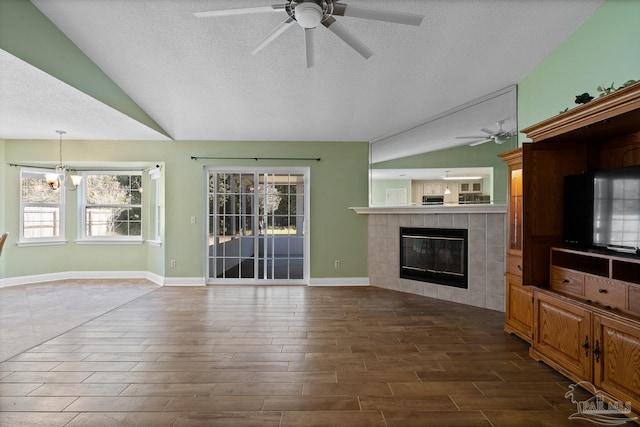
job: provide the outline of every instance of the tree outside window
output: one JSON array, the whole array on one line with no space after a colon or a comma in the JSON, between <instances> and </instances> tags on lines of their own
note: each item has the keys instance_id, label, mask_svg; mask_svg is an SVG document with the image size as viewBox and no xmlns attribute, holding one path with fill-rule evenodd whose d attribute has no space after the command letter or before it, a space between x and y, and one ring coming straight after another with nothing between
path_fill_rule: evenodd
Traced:
<instances>
[{"instance_id":1,"label":"tree outside window","mask_svg":"<svg viewBox=\"0 0 640 427\"><path fill-rule=\"evenodd\" d=\"M63 221L64 205L64 192L59 190L52 190L46 182L45 175L48 171L32 169L21 169L20 175L21 191L21 241L36 241L59 240L64 238Z\"/></svg>"},{"instance_id":2,"label":"tree outside window","mask_svg":"<svg viewBox=\"0 0 640 427\"><path fill-rule=\"evenodd\" d=\"M134 237L142 237L142 175L138 172L125 173L105 172L103 173L87 173L85 177L84 218L84 230L86 238L99 237L117 238Z\"/></svg>"}]
</instances>

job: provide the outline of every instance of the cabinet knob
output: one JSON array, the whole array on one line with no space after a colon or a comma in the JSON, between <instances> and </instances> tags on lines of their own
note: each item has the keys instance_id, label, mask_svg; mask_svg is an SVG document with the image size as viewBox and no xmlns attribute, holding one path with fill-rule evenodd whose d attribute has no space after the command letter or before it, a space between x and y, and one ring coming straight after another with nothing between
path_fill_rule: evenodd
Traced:
<instances>
[{"instance_id":1,"label":"cabinet knob","mask_svg":"<svg viewBox=\"0 0 640 427\"><path fill-rule=\"evenodd\" d=\"M605 293L607 293L607 290L602 288L598 289L598 292L602 294Z\"/></svg>"},{"instance_id":2,"label":"cabinet knob","mask_svg":"<svg viewBox=\"0 0 640 427\"><path fill-rule=\"evenodd\" d=\"M567 279L563 279L562 282L564 284L569 283L569 280Z\"/></svg>"},{"instance_id":3,"label":"cabinet knob","mask_svg":"<svg viewBox=\"0 0 640 427\"><path fill-rule=\"evenodd\" d=\"M584 343L580 346L584 349L585 353L585 356L588 357L589 355L589 341L588 336L585 336L585 340Z\"/></svg>"},{"instance_id":4,"label":"cabinet knob","mask_svg":"<svg viewBox=\"0 0 640 427\"><path fill-rule=\"evenodd\" d=\"M517 269L520 271L522 271L522 269L521 265L517 265Z\"/></svg>"}]
</instances>

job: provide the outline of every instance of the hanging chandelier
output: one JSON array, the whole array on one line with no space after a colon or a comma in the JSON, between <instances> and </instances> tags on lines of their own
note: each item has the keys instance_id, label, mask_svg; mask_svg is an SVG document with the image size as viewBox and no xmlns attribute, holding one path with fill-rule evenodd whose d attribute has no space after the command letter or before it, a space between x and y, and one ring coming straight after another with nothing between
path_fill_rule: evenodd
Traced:
<instances>
[{"instance_id":1,"label":"hanging chandelier","mask_svg":"<svg viewBox=\"0 0 640 427\"><path fill-rule=\"evenodd\" d=\"M56 130L55 132L59 134L59 154L60 158L59 163L55 168L55 172L46 174L45 177L47 183L52 190L58 190L63 186L70 191L75 191L82 180L82 175L76 175L71 173L67 166L63 165L62 160L62 135L66 134L66 131L62 130Z\"/></svg>"}]
</instances>

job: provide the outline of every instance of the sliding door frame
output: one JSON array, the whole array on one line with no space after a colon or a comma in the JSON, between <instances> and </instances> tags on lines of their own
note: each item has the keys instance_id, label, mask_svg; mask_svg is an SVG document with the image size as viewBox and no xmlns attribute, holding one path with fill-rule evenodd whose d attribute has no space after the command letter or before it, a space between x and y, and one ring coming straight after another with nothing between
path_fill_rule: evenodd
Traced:
<instances>
[{"instance_id":1,"label":"sliding door frame","mask_svg":"<svg viewBox=\"0 0 640 427\"><path fill-rule=\"evenodd\" d=\"M309 285L310 277L310 221L311 217L310 202L310 167L262 167L204 166L204 209L203 220L204 244L203 252L204 258L204 269L205 281L207 285L304 285ZM253 278L223 278L211 277L211 265L209 236L210 230L210 208L209 197L210 193L209 184L209 178L211 174L221 174L238 174L249 175L254 174L256 188L259 182L258 178L264 174L289 175L302 175L304 179L303 202L304 210L302 231L303 235L303 279L273 279L257 278L255 274Z\"/></svg>"}]
</instances>

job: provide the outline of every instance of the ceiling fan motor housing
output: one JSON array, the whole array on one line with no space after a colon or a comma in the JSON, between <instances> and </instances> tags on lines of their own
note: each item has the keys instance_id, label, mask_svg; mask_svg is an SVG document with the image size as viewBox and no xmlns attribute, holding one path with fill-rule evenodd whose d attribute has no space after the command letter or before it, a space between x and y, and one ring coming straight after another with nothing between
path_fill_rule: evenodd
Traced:
<instances>
[{"instance_id":1,"label":"ceiling fan motor housing","mask_svg":"<svg viewBox=\"0 0 640 427\"><path fill-rule=\"evenodd\" d=\"M323 8L317 2L313 1L306 1L296 5L294 11L294 16L299 25L305 28L315 28L321 23L324 13Z\"/></svg>"}]
</instances>

